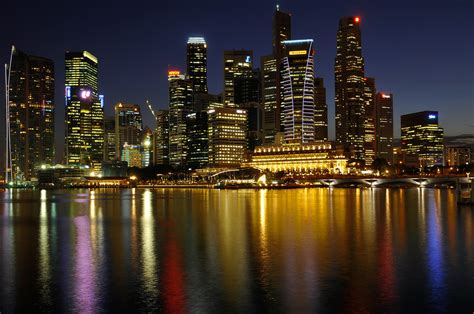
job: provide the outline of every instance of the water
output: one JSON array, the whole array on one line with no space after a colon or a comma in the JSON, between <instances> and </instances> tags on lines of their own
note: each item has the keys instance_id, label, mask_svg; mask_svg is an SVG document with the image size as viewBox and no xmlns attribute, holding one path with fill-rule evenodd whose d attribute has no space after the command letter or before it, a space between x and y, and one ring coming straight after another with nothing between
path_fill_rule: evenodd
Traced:
<instances>
[{"instance_id":1,"label":"water","mask_svg":"<svg viewBox=\"0 0 474 314\"><path fill-rule=\"evenodd\" d=\"M99 190L37 191L19 190L0 192L3 202L0 206L0 312L156 312L294 312L431 312L459 312L470 313L474 310L474 207L457 206L453 190L409 189L341 189L249 190L229 191L190 189Z\"/></svg>"}]
</instances>

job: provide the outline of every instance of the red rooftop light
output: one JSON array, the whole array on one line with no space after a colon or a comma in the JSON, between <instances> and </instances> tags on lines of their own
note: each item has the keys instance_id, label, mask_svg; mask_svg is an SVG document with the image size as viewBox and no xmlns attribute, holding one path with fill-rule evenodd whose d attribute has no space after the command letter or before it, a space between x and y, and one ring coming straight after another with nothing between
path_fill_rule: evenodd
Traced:
<instances>
[{"instance_id":1,"label":"red rooftop light","mask_svg":"<svg viewBox=\"0 0 474 314\"><path fill-rule=\"evenodd\" d=\"M355 22L359 23L360 21L360 17L355 17Z\"/></svg>"}]
</instances>

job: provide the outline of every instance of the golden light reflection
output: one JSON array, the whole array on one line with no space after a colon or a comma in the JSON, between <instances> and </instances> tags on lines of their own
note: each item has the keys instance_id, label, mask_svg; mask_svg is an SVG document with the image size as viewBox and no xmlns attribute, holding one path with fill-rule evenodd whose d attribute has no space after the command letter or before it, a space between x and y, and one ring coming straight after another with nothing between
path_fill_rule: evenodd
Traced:
<instances>
[{"instance_id":1,"label":"golden light reflection","mask_svg":"<svg viewBox=\"0 0 474 314\"><path fill-rule=\"evenodd\" d=\"M152 197L152 193L148 188L143 192L142 199L143 212L141 221L142 235L142 253L143 273L145 290L149 293L153 293L153 292L157 285L156 266L156 258L154 245L155 243L155 223L153 215ZM134 206L134 197L132 200L132 210ZM132 191L132 195L134 195L135 191Z\"/></svg>"},{"instance_id":2,"label":"golden light reflection","mask_svg":"<svg viewBox=\"0 0 474 314\"><path fill-rule=\"evenodd\" d=\"M44 300L49 300L51 296L50 293L51 269L50 262L50 251L49 232L49 228L47 206L47 191L43 189L40 192L40 217L39 224L40 222L39 235L39 280L41 284L41 298Z\"/></svg>"}]
</instances>

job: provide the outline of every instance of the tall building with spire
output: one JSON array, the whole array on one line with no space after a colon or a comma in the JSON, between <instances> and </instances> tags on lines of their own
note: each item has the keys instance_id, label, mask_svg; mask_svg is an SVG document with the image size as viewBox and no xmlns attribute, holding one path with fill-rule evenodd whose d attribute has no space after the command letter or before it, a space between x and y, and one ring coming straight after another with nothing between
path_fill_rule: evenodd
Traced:
<instances>
[{"instance_id":1,"label":"tall building with spire","mask_svg":"<svg viewBox=\"0 0 474 314\"><path fill-rule=\"evenodd\" d=\"M314 93L314 48L312 39L304 40L292 40L284 41L284 53L282 61L281 79L281 83L283 94L282 103L283 117L282 121L285 141L290 142L305 143L314 141L315 137L315 116Z\"/></svg>"},{"instance_id":2,"label":"tall building with spire","mask_svg":"<svg viewBox=\"0 0 474 314\"><path fill-rule=\"evenodd\" d=\"M277 71L275 88L276 98L275 116L276 116L275 124L275 128L278 132L282 131L282 95L283 91L281 89L281 70L282 60L284 56L284 46L283 42L291 39L291 14L284 12L280 10L279 5L277 5L274 13L273 20L272 36L273 55L275 59L276 63L278 67Z\"/></svg>"},{"instance_id":3,"label":"tall building with spire","mask_svg":"<svg viewBox=\"0 0 474 314\"><path fill-rule=\"evenodd\" d=\"M36 170L42 164L52 164L54 160L54 113L55 109L54 86L54 64L52 60L41 57L29 55L13 47L12 61L10 67L9 106L10 135L11 143L12 180L29 180L36 176Z\"/></svg>"},{"instance_id":4,"label":"tall building with spire","mask_svg":"<svg viewBox=\"0 0 474 314\"><path fill-rule=\"evenodd\" d=\"M98 90L98 60L94 55L87 51L81 51L79 52L66 52L65 57L65 91L66 113L66 161L68 165L81 166L88 166L95 171L100 171L103 159L104 127L103 96L99 95Z\"/></svg>"},{"instance_id":5,"label":"tall building with spire","mask_svg":"<svg viewBox=\"0 0 474 314\"><path fill-rule=\"evenodd\" d=\"M208 93L207 78L207 43L203 37L190 37L187 42L187 73L192 84L194 93Z\"/></svg>"},{"instance_id":6,"label":"tall building with spire","mask_svg":"<svg viewBox=\"0 0 474 314\"><path fill-rule=\"evenodd\" d=\"M342 17L339 22L339 28L337 34L337 52L335 60L335 98L336 116L335 120L336 124L336 141L342 144L347 148L351 148L351 158L364 159L364 152L365 134L364 130L365 116L364 108L365 104L364 90L365 86L364 77L364 60L362 56L361 44L360 17Z\"/></svg>"}]
</instances>

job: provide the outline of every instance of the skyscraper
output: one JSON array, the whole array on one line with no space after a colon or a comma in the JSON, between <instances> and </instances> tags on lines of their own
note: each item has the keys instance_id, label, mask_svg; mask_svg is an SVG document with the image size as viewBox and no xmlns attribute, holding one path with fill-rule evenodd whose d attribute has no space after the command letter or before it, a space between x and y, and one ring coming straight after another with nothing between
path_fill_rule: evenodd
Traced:
<instances>
[{"instance_id":1,"label":"skyscraper","mask_svg":"<svg viewBox=\"0 0 474 314\"><path fill-rule=\"evenodd\" d=\"M424 111L415 113L403 115L401 117L401 150L405 164L419 167L439 165L443 165L444 149L444 133L443 128L439 127L438 122L438 112L434 111Z\"/></svg>"},{"instance_id":2,"label":"skyscraper","mask_svg":"<svg viewBox=\"0 0 474 314\"><path fill-rule=\"evenodd\" d=\"M364 107L365 103L364 98L364 60L362 56L361 47L360 17L345 17L340 19L337 35L337 54L335 60L335 87L336 127L336 141L352 149L351 157L358 159L364 159L364 143L365 137L364 130L365 114Z\"/></svg>"},{"instance_id":3,"label":"skyscraper","mask_svg":"<svg viewBox=\"0 0 474 314\"><path fill-rule=\"evenodd\" d=\"M204 111L194 112L187 115L187 146L188 150L187 159L187 167L194 169L207 167L208 161L208 122L207 111L203 110Z\"/></svg>"},{"instance_id":4,"label":"skyscraper","mask_svg":"<svg viewBox=\"0 0 474 314\"><path fill-rule=\"evenodd\" d=\"M260 80L260 72L258 69L253 71L251 75L247 75L234 78L234 101L238 108L239 107L244 104L254 102L260 103L260 96L261 92L260 89L261 85Z\"/></svg>"},{"instance_id":5,"label":"skyscraper","mask_svg":"<svg viewBox=\"0 0 474 314\"><path fill-rule=\"evenodd\" d=\"M227 106L235 106L235 79L245 77L253 77L253 52L248 50L230 50L228 51L224 51L224 104Z\"/></svg>"},{"instance_id":6,"label":"skyscraper","mask_svg":"<svg viewBox=\"0 0 474 314\"><path fill-rule=\"evenodd\" d=\"M387 162L392 163L393 161L393 94L385 93L376 93L375 112L375 127L376 157L385 159Z\"/></svg>"},{"instance_id":7,"label":"skyscraper","mask_svg":"<svg viewBox=\"0 0 474 314\"><path fill-rule=\"evenodd\" d=\"M155 165L169 165L169 110L157 110L156 113L157 126L154 132L153 137L153 159Z\"/></svg>"},{"instance_id":8,"label":"skyscraper","mask_svg":"<svg viewBox=\"0 0 474 314\"><path fill-rule=\"evenodd\" d=\"M78 52L66 52L65 58L66 114L66 161L68 165L79 165L89 166L95 171L100 171L103 158L104 128L103 96L99 95L98 90L98 61L96 57L87 51L82 51Z\"/></svg>"},{"instance_id":9,"label":"skyscraper","mask_svg":"<svg viewBox=\"0 0 474 314\"><path fill-rule=\"evenodd\" d=\"M169 91L169 164L178 168L186 166L187 156L187 143L186 120L187 115L192 111L193 106L192 102L193 96L193 91L192 82L178 71L168 71Z\"/></svg>"},{"instance_id":10,"label":"skyscraper","mask_svg":"<svg viewBox=\"0 0 474 314\"><path fill-rule=\"evenodd\" d=\"M328 121L327 112L326 91L323 78L315 78L314 83L314 92L315 114L315 141L328 141Z\"/></svg>"},{"instance_id":11,"label":"skyscraper","mask_svg":"<svg viewBox=\"0 0 474 314\"><path fill-rule=\"evenodd\" d=\"M119 155L117 154L116 149L116 143L115 122L115 118L113 117L106 117L104 120L104 161L110 161L117 160Z\"/></svg>"},{"instance_id":12,"label":"skyscraper","mask_svg":"<svg viewBox=\"0 0 474 314\"><path fill-rule=\"evenodd\" d=\"M136 104L117 103L115 106L115 124L116 150L117 158L121 158L119 157L122 156L122 150L125 143L129 145L140 145L143 137L141 137L143 129L142 117L141 113L140 106Z\"/></svg>"},{"instance_id":13,"label":"skyscraper","mask_svg":"<svg viewBox=\"0 0 474 314\"><path fill-rule=\"evenodd\" d=\"M207 45L205 39L202 37L189 37L187 44L187 73L192 83L194 93L208 93L207 80Z\"/></svg>"},{"instance_id":14,"label":"skyscraper","mask_svg":"<svg viewBox=\"0 0 474 314\"><path fill-rule=\"evenodd\" d=\"M217 108L208 110L208 123L209 157L209 165L213 167L233 167L238 166L242 163L247 147L247 110L232 108Z\"/></svg>"},{"instance_id":15,"label":"skyscraper","mask_svg":"<svg viewBox=\"0 0 474 314\"><path fill-rule=\"evenodd\" d=\"M365 78L364 89L364 152L365 165L371 165L376 156L376 138L375 133L376 103L376 97L375 78Z\"/></svg>"},{"instance_id":16,"label":"skyscraper","mask_svg":"<svg viewBox=\"0 0 474 314\"><path fill-rule=\"evenodd\" d=\"M12 62L10 67L9 106L9 114L11 146L12 180L29 180L36 176L36 168L41 164L52 164L54 160L54 113L55 109L54 88L54 64L52 60L27 54L17 49L13 48Z\"/></svg>"},{"instance_id":17,"label":"skyscraper","mask_svg":"<svg viewBox=\"0 0 474 314\"><path fill-rule=\"evenodd\" d=\"M277 77L279 77L279 66L274 55L261 57L261 85L262 83L261 92L261 100L264 113L264 121L263 125L264 133L264 139L265 143L274 143L275 135L280 129L280 111L279 104L277 107Z\"/></svg>"},{"instance_id":18,"label":"skyscraper","mask_svg":"<svg viewBox=\"0 0 474 314\"><path fill-rule=\"evenodd\" d=\"M305 143L314 141L315 137L315 115L314 92L314 51L312 38L304 40L294 40L284 41L284 56L282 60L281 83L283 94L282 105L283 117L282 121L285 140L287 142Z\"/></svg>"}]
</instances>

